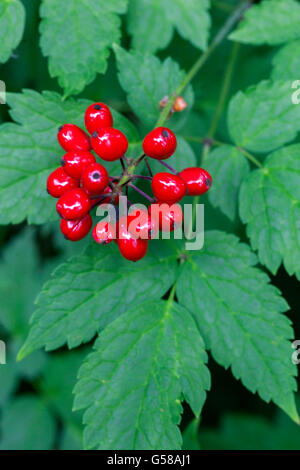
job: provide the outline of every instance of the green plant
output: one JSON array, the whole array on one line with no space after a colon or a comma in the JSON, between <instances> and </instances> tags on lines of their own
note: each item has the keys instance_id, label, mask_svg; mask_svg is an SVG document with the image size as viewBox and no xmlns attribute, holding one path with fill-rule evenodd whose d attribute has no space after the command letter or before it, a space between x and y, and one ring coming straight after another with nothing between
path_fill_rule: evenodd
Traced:
<instances>
[{"instance_id":1,"label":"green plant","mask_svg":"<svg viewBox=\"0 0 300 470\"><path fill-rule=\"evenodd\" d=\"M267 403L272 402L299 424L295 400L297 369L291 358L295 334L286 312L290 309L280 290L271 281L279 270L300 279L300 159L300 107L295 96L300 44L300 4L295 0L229 1L210 1L150 0L64 0L41 0L39 38L43 59L40 55L33 26L37 21L38 1L25 1L28 41L20 42L18 59L11 59L1 70L9 91L6 97L12 121L0 126L0 222L3 226L25 222L39 229L18 227L20 234L3 250L1 289L5 301L0 316L1 331L8 344L14 367L0 366L0 378L5 385L0 391L0 403L8 403L2 417L2 448L53 448L57 420L64 423L61 447L78 447L81 433L81 409L83 413L83 447L90 449L177 449L183 445L179 426L185 401L197 419L185 430L184 445L198 446L198 425L210 383L207 353L246 387ZM114 242L103 248L90 239L75 246L62 239L57 231L55 203L46 192L46 181L62 155L56 139L57 128L67 122L83 128L85 109L96 99L110 104L115 127L125 134L128 140L129 174L142 153L143 137L155 127L167 126L177 134L178 148L167 162L179 172L188 167L203 166L212 176L213 184L207 195L193 197L194 216L189 219L189 235L193 229L197 202L205 203L205 238L202 250L186 250L185 240L152 240L147 257L134 264L119 257ZM25 18L23 3L18 0L0 1L0 29L8 31L0 47L0 63L6 62L22 38ZM13 428L22 410L27 410L21 422L38 422L40 429L47 429L42 438L36 429L22 430L19 443L4 430ZM120 162L109 161L105 166L113 177L120 172ZM218 435L220 446L229 446L224 423ZM75 389L74 415L70 409L76 368L80 368ZM29 328L28 321L33 299L40 290ZM67 396L60 390L58 377L66 381ZM66 346L79 351L47 352ZM184 100L179 112L174 105L179 96ZM5 106L1 106L2 120L9 121ZM256 421L259 429L272 427L268 423ZM160 162L153 161L152 169L159 172ZM73 377L63 377L69 366ZM23 382L33 387L29 395ZM235 430L238 424L233 420L229 428ZM56 78L63 91L57 92ZM207 433L202 442L211 442ZM18 349L18 363L13 362Z\"/></svg>"}]
</instances>

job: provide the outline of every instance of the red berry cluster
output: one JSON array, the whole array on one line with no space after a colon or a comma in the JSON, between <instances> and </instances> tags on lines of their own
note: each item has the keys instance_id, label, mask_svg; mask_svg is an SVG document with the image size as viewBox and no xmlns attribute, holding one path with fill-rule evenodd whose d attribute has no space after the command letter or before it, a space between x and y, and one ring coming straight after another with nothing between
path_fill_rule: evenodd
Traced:
<instances>
[{"instance_id":1,"label":"red berry cluster","mask_svg":"<svg viewBox=\"0 0 300 470\"><path fill-rule=\"evenodd\" d=\"M120 196L128 186L145 196L151 203L147 211L130 206L129 216L122 216L114 223L102 220L94 226L92 234L96 242L106 244L116 241L121 254L128 260L137 261L147 253L148 242L158 230L171 231L182 224L183 218L181 207L177 203L186 195L201 195L209 189L212 183L212 177L202 168L187 168L178 173L161 160L169 158L175 152L177 144L176 137L170 129L162 127L155 128L145 138L143 142L144 154L136 160L126 158L128 143L126 136L113 126L113 117L108 107L102 103L94 103L87 108L85 114L85 126L90 135L74 124L64 124L58 130L57 138L60 145L66 152L61 159L61 166L50 174L47 181L47 189L50 195L58 199L56 209L61 218L60 227L63 234L69 241L79 241L88 234L93 224L90 213L93 208L105 203L118 204ZM121 160L122 171L119 177L110 177L105 167L97 161L91 150L103 161ZM150 179L154 198L150 197L130 182L136 178ZM158 160L172 172L159 172L153 176L147 157ZM140 162L145 159L151 176L135 175L134 171Z\"/></svg>"}]
</instances>

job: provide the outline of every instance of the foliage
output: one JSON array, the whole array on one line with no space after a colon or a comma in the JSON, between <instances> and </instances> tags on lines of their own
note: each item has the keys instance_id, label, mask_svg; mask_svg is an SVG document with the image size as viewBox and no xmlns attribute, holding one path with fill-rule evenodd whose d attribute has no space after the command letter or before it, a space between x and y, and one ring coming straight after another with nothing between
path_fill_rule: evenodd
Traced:
<instances>
[{"instance_id":1,"label":"foliage","mask_svg":"<svg viewBox=\"0 0 300 470\"><path fill-rule=\"evenodd\" d=\"M299 419L295 399L297 370L291 359L291 342L298 336L299 320L293 314L300 275L300 143L300 106L292 102L293 84L297 78L300 48L300 4L295 0L262 0L259 4L187 0L91 0L41 0L6 0L0 3L0 30L5 32L0 43L1 78L7 84L7 106L0 105L0 296L0 334L7 346L7 365L0 364L0 449L171 449L297 449ZM183 239L153 241L148 257L135 264L120 258L115 245L103 248L89 241L72 245L63 239L57 228L55 202L45 193L47 175L57 166L62 153L56 140L57 127L68 121L84 127L84 110L92 101L106 101L112 110L115 126L129 137L128 157L138 158L146 132L158 125L166 125L176 132L179 147L168 162L178 170L188 166L204 166L213 176L212 190L198 201L206 206L204 248L188 252ZM176 93L183 97L188 107L181 112L171 112ZM109 165L110 174L117 174L118 161ZM153 162L153 172L161 168L159 162ZM210 392L210 375L216 384Z\"/></svg>"}]
</instances>

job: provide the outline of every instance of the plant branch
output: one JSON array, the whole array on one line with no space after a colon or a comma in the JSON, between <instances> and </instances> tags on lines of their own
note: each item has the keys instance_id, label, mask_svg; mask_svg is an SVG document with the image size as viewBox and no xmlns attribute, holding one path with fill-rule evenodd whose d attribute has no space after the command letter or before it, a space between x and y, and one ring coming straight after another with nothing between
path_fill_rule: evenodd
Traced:
<instances>
[{"instance_id":1,"label":"plant branch","mask_svg":"<svg viewBox=\"0 0 300 470\"><path fill-rule=\"evenodd\" d=\"M235 147L248 159L256 166L259 168L262 168L263 166L255 157L246 150L243 148L239 146Z\"/></svg>"},{"instance_id":2,"label":"plant branch","mask_svg":"<svg viewBox=\"0 0 300 470\"><path fill-rule=\"evenodd\" d=\"M186 87L199 71L215 49L223 40L228 34L234 25L242 16L245 10L246 10L251 6L252 2L250 1L244 1L238 5L238 6L228 18L224 25L219 31L213 40L208 48L199 58L194 64L184 78L169 100L166 106L163 110L157 122L155 127L162 126L165 122L171 110L177 96L181 94Z\"/></svg>"}]
</instances>

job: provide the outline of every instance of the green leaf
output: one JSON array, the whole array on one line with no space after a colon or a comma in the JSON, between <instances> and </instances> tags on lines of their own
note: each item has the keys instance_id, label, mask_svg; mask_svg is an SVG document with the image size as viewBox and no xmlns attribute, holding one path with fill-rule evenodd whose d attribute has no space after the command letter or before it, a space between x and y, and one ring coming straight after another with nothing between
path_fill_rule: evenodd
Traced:
<instances>
[{"instance_id":1,"label":"green leaf","mask_svg":"<svg viewBox=\"0 0 300 470\"><path fill-rule=\"evenodd\" d=\"M39 399L32 395L22 395L3 409L0 424L1 434L2 438L0 442L0 449L4 450L44 450L51 449L54 443L55 433L55 423L53 418L46 407Z\"/></svg>"},{"instance_id":2,"label":"green leaf","mask_svg":"<svg viewBox=\"0 0 300 470\"><path fill-rule=\"evenodd\" d=\"M184 170L184 168L196 166L197 162L195 154L192 148L189 143L185 141L184 137L177 136L177 147L175 153L169 158L167 162L170 166L178 171ZM154 159L150 159L150 163L153 173L156 173L160 171L164 171L163 165Z\"/></svg>"},{"instance_id":3,"label":"green leaf","mask_svg":"<svg viewBox=\"0 0 300 470\"><path fill-rule=\"evenodd\" d=\"M198 419L195 418L190 422L184 430L183 434L182 435L183 440L183 444L182 446L183 450L201 450L199 439L199 434L198 429L199 423Z\"/></svg>"},{"instance_id":4,"label":"green leaf","mask_svg":"<svg viewBox=\"0 0 300 470\"><path fill-rule=\"evenodd\" d=\"M248 161L238 149L229 145L223 145L210 152L208 157L205 162L205 168L212 176L213 180L213 184L208 194L209 200L214 207L219 207L222 212L232 220L236 217L238 204L238 196L241 183L249 172L249 165Z\"/></svg>"},{"instance_id":5,"label":"green leaf","mask_svg":"<svg viewBox=\"0 0 300 470\"><path fill-rule=\"evenodd\" d=\"M249 87L246 92L239 91L230 101L228 113L228 123L229 131L234 142L238 145L255 152L267 152L273 150L294 139L300 129L300 107L292 103L292 90L290 81L262 81L258 85Z\"/></svg>"},{"instance_id":6,"label":"green leaf","mask_svg":"<svg viewBox=\"0 0 300 470\"><path fill-rule=\"evenodd\" d=\"M78 370L87 354L86 348L78 350L63 352L50 356L46 366L43 371L43 375L40 381L39 387L43 395L55 410L64 422L68 422L73 425L78 427L81 422L81 414L72 412L72 406L73 400L72 391L75 386Z\"/></svg>"},{"instance_id":7,"label":"green leaf","mask_svg":"<svg viewBox=\"0 0 300 470\"><path fill-rule=\"evenodd\" d=\"M8 94L7 101L12 108L11 116L19 125L10 123L0 126L0 224L19 223L27 218L28 223L41 224L51 220L58 220L55 208L56 201L46 193L46 181L49 173L59 166L60 159L64 152L60 147L57 141L57 129L62 123L71 122L84 128L84 111L91 101L81 100L74 100L62 101L61 96L53 92L44 92L40 94L32 90L26 90L21 94ZM131 123L118 113L113 111L115 126L127 134L130 139L138 140L138 135Z\"/></svg>"},{"instance_id":8,"label":"green leaf","mask_svg":"<svg viewBox=\"0 0 300 470\"><path fill-rule=\"evenodd\" d=\"M28 328L28 322L33 306L34 300L46 278L45 274L41 268L39 259L34 242L34 229L27 228L14 238L5 248L2 254L2 259L0 263L0 295L1 299L0 320L0 324L4 329L15 337L19 337L25 334ZM22 269L20 269L20 260L22 260Z\"/></svg>"},{"instance_id":9,"label":"green leaf","mask_svg":"<svg viewBox=\"0 0 300 470\"><path fill-rule=\"evenodd\" d=\"M1 33L0 52L0 63L5 63L9 59L12 52L18 45L22 39L25 23L25 10L23 5L21 1L17 0L5 0L0 3L0 29Z\"/></svg>"},{"instance_id":10,"label":"green leaf","mask_svg":"<svg viewBox=\"0 0 300 470\"><path fill-rule=\"evenodd\" d=\"M109 246L103 247L93 244L81 255L72 258L55 270L53 279L47 282L37 300L38 307L31 319L32 326L26 342L19 354L19 359L24 357L35 349L45 346L47 350L58 348L66 342L72 348L90 340L97 332L125 311L132 305L136 305L148 299L154 299L164 295L174 281L177 266L176 261L176 255L161 259L149 253L147 257L135 264L121 258L116 246Z\"/></svg>"},{"instance_id":11,"label":"green leaf","mask_svg":"<svg viewBox=\"0 0 300 470\"><path fill-rule=\"evenodd\" d=\"M240 196L240 215L243 222L247 224L247 233L250 239L253 249L258 250L259 261L267 267L275 275L282 261L289 275L296 274L300 280L300 159L300 145L296 144L281 149L271 154L266 160L262 169L256 170L249 175L242 186Z\"/></svg>"},{"instance_id":12,"label":"green leaf","mask_svg":"<svg viewBox=\"0 0 300 470\"><path fill-rule=\"evenodd\" d=\"M89 356L79 372L79 381L75 388L75 409L87 408L84 417L85 428L84 435L84 444L86 448L111 449L179 449L181 444L181 436L177 426L180 420L182 393L195 412L199 413L205 399L205 392L209 387L209 374L205 364L207 359L202 339L192 318L186 310L176 304L171 299L167 302L163 301L148 302L129 310L107 327L99 336L95 344L95 351Z\"/></svg>"},{"instance_id":13,"label":"green leaf","mask_svg":"<svg viewBox=\"0 0 300 470\"><path fill-rule=\"evenodd\" d=\"M300 21L300 6L298 2L294 0L264 0L258 5L254 5L245 13L243 21L241 21L237 29L229 37L229 39L244 43L257 45L262 44L277 45L300 37L299 23Z\"/></svg>"},{"instance_id":14,"label":"green leaf","mask_svg":"<svg viewBox=\"0 0 300 470\"><path fill-rule=\"evenodd\" d=\"M237 237L221 232L212 231L205 234L205 242L203 251L189 254L186 262L182 267L177 285L178 301L193 313L206 345L210 348L214 359L226 368L230 366L234 376L242 381L243 385L251 391L259 394L262 399L268 402L271 400L284 410L293 420L300 422L296 409L293 392L296 388L295 376L297 372L291 358L291 347L288 340L295 337L287 317L281 314L289 308L279 290L270 284L268 276L259 269L253 267L257 261L255 256L246 244L240 244Z\"/></svg>"},{"instance_id":15,"label":"green leaf","mask_svg":"<svg viewBox=\"0 0 300 470\"><path fill-rule=\"evenodd\" d=\"M42 19L40 26L41 38L40 42L43 54L49 58L49 69L51 77L58 77L59 84L64 88L66 95L77 94L82 91L87 84L93 81L97 73L105 73L107 66L107 61L110 46L115 42L119 42L121 21L117 14L126 13L127 0L65 0L62 5L61 0L43 0L40 11Z\"/></svg>"},{"instance_id":16,"label":"green leaf","mask_svg":"<svg viewBox=\"0 0 300 470\"><path fill-rule=\"evenodd\" d=\"M178 63L169 58L165 59L163 63L155 56L141 53L137 51L128 52L118 46L114 46L114 50L116 54L119 77L121 85L128 95L128 102L135 113L146 126L150 128L154 126L159 116L159 102L166 96L171 96L183 79L185 74L179 67ZM191 86L188 86L183 94L184 98L190 109L193 104L193 94ZM184 110L183 112L172 118L175 125L182 121L182 117L187 115Z\"/></svg>"},{"instance_id":17,"label":"green leaf","mask_svg":"<svg viewBox=\"0 0 300 470\"><path fill-rule=\"evenodd\" d=\"M284 46L278 51L274 57L272 62L273 68L271 76L273 80L295 80L299 78L300 62L300 39L289 43Z\"/></svg>"},{"instance_id":18,"label":"green leaf","mask_svg":"<svg viewBox=\"0 0 300 470\"><path fill-rule=\"evenodd\" d=\"M143 52L149 52L153 53L158 49L164 49L169 43L173 34L173 27L176 27L180 35L191 42L194 46L203 50L206 49L210 25L210 17L208 13L209 4L209 0L204 0L200 2L196 0L166 0L162 2L161 0L133 0L129 2L128 21L128 30L133 37L132 42L133 47Z\"/></svg>"},{"instance_id":19,"label":"green leaf","mask_svg":"<svg viewBox=\"0 0 300 470\"><path fill-rule=\"evenodd\" d=\"M278 422L278 420L270 421L258 415L248 414L225 414L222 418L220 428L215 430L202 428L200 431L199 438L204 450L214 449L237 450L300 450L300 430L298 426L290 420L285 423Z\"/></svg>"},{"instance_id":20,"label":"green leaf","mask_svg":"<svg viewBox=\"0 0 300 470\"><path fill-rule=\"evenodd\" d=\"M0 364L0 406L6 406L6 404L16 389L18 384L18 376L16 368L9 362L9 358L7 356L6 360L6 364ZM0 442L1 445L1 439Z\"/></svg>"}]
</instances>

